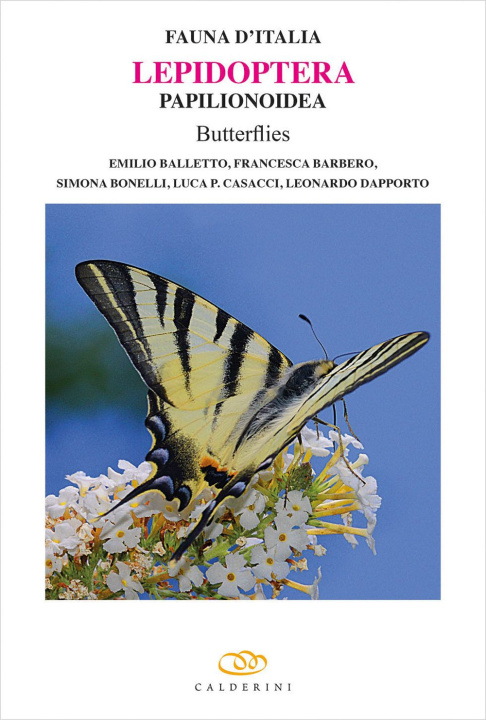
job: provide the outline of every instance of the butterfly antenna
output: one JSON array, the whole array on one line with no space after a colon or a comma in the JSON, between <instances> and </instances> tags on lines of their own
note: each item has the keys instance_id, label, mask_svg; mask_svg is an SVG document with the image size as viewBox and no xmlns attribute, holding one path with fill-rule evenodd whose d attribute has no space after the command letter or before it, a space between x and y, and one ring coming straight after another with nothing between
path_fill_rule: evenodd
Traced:
<instances>
[{"instance_id":1,"label":"butterfly antenna","mask_svg":"<svg viewBox=\"0 0 486 720\"><path fill-rule=\"evenodd\" d=\"M299 318L300 318L309 324L313 333L315 338L322 348L325 354L325 359L328 360L328 355L326 350L322 343L318 337L313 327L313 325L311 321L307 316L303 314L299 314Z\"/></svg>"},{"instance_id":2,"label":"butterfly antenna","mask_svg":"<svg viewBox=\"0 0 486 720\"><path fill-rule=\"evenodd\" d=\"M341 354L337 356L333 359L333 362L335 362L338 358L343 357L349 355L354 355L358 354L359 351L354 351L356 352L350 352Z\"/></svg>"}]
</instances>

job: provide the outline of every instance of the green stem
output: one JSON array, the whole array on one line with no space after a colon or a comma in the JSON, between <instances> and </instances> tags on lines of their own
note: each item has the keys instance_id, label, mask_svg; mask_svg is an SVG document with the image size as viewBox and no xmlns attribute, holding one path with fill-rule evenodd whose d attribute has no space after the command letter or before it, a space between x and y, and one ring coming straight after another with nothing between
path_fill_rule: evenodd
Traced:
<instances>
[{"instance_id":1,"label":"green stem","mask_svg":"<svg viewBox=\"0 0 486 720\"><path fill-rule=\"evenodd\" d=\"M203 555L204 561L208 562L208 561L220 556L228 554L230 548L233 543L229 541L224 541L220 543L214 543Z\"/></svg>"}]
</instances>

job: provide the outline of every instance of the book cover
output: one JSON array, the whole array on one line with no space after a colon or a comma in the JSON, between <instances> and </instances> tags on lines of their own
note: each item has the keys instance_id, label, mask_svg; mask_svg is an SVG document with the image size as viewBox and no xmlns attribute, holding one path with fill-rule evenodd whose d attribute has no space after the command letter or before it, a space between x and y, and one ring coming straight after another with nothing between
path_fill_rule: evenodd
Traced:
<instances>
[{"instance_id":1,"label":"book cover","mask_svg":"<svg viewBox=\"0 0 486 720\"><path fill-rule=\"evenodd\" d=\"M3 72L4 414L4 566L7 717L270 717L480 717L483 679L478 632L483 596L482 444L480 387L483 325L484 131L483 2L261 2L129 2L3 2ZM27 667L33 692L18 690ZM451 62L450 36L454 36L458 58ZM458 490L471 489L472 504Z\"/></svg>"}]
</instances>

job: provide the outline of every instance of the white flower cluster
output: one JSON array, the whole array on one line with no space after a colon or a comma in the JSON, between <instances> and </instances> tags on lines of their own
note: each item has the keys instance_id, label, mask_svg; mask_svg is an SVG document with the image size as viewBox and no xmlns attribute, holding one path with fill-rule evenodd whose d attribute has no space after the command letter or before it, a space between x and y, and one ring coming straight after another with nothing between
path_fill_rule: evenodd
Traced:
<instances>
[{"instance_id":1,"label":"white flower cluster","mask_svg":"<svg viewBox=\"0 0 486 720\"><path fill-rule=\"evenodd\" d=\"M261 599L278 596L285 587L294 588L317 600L320 574L308 586L290 579L289 574L308 569L304 554L308 550L321 557L327 551L316 541L320 534L341 534L354 545L357 533L363 535L374 551L372 534L380 501L374 478L363 478L360 469L368 460L363 453L352 465L348 459L349 446L363 448L351 435L338 437L340 451L335 450L336 438L331 430L329 437L305 427L292 452L281 452L271 468L254 477L249 489L238 499L231 499L218 508L215 519L175 565L169 560L181 540L191 532L214 493L208 487L182 512L178 511L179 500L167 501L160 492L147 492L100 518L150 475L151 465L145 461L137 467L126 461L119 461L119 473L109 469L106 475L93 478L80 471L66 478L73 484L46 498L46 581L48 597L67 599L139 598L142 594L159 599L171 597ZM296 474L312 456L330 457L325 469L317 476L312 471L305 482ZM366 529L352 526L352 514L356 509L364 514L368 524ZM342 516L342 525L326 521L325 516Z\"/></svg>"},{"instance_id":2,"label":"white flower cluster","mask_svg":"<svg viewBox=\"0 0 486 720\"><path fill-rule=\"evenodd\" d=\"M278 584L288 576L292 566L291 562L287 562L295 552L300 553L310 546L311 541L304 527L312 508L308 499L304 497L302 491L291 491L285 499L279 499L275 507L277 513L271 524L263 530L264 538L244 538L235 551L226 556L224 564L220 562L211 565L206 572L206 577L211 584L219 584L218 594L227 597L240 597L242 592L255 591L255 584L267 581ZM253 489L237 501L233 501L233 505L239 505L234 513L241 518L241 526L245 529L253 529L259 524L261 517L257 514L265 511L265 501L262 494Z\"/></svg>"},{"instance_id":3,"label":"white flower cluster","mask_svg":"<svg viewBox=\"0 0 486 720\"><path fill-rule=\"evenodd\" d=\"M46 577L50 577L54 572L58 573L72 561L79 565L92 554L96 536L96 529L102 529L99 533L99 543L107 553L120 553L135 548L140 540L141 528L132 527L133 521L125 507L115 511L107 518L98 517L112 508L114 499L119 500L138 484L147 479L151 469L150 463L144 462L137 467L126 461L120 460L119 467L123 472L119 473L109 469L107 474L93 478L80 471L65 478L74 484L61 490L58 496L50 495L46 496ZM131 507L132 513L144 516L160 512L157 498L147 498L141 507Z\"/></svg>"}]
</instances>

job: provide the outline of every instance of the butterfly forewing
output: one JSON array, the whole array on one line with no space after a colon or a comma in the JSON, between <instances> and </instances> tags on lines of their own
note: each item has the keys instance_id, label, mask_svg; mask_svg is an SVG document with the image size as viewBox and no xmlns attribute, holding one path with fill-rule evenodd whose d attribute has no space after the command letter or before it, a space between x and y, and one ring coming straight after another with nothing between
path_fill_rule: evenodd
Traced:
<instances>
[{"instance_id":1,"label":"butterfly forewing","mask_svg":"<svg viewBox=\"0 0 486 720\"><path fill-rule=\"evenodd\" d=\"M78 281L109 322L135 366L148 386L171 405L189 410L214 405L236 394L255 393L270 380L275 380L291 363L286 357L255 332L208 301L173 282L149 272L119 263L104 261L94 261L77 265L76 272Z\"/></svg>"},{"instance_id":2,"label":"butterfly forewing","mask_svg":"<svg viewBox=\"0 0 486 720\"><path fill-rule=\"evenodd\" d=\"M360 353L334 368L331 372L324 376L305 400L302 407L303 413L308 413L310 417L326 407L330 406L365 383L386 372L392 367L419 350L429 340L429 334L425 332L413 332L388 340Z\"/></svg>"}]
</instances>

